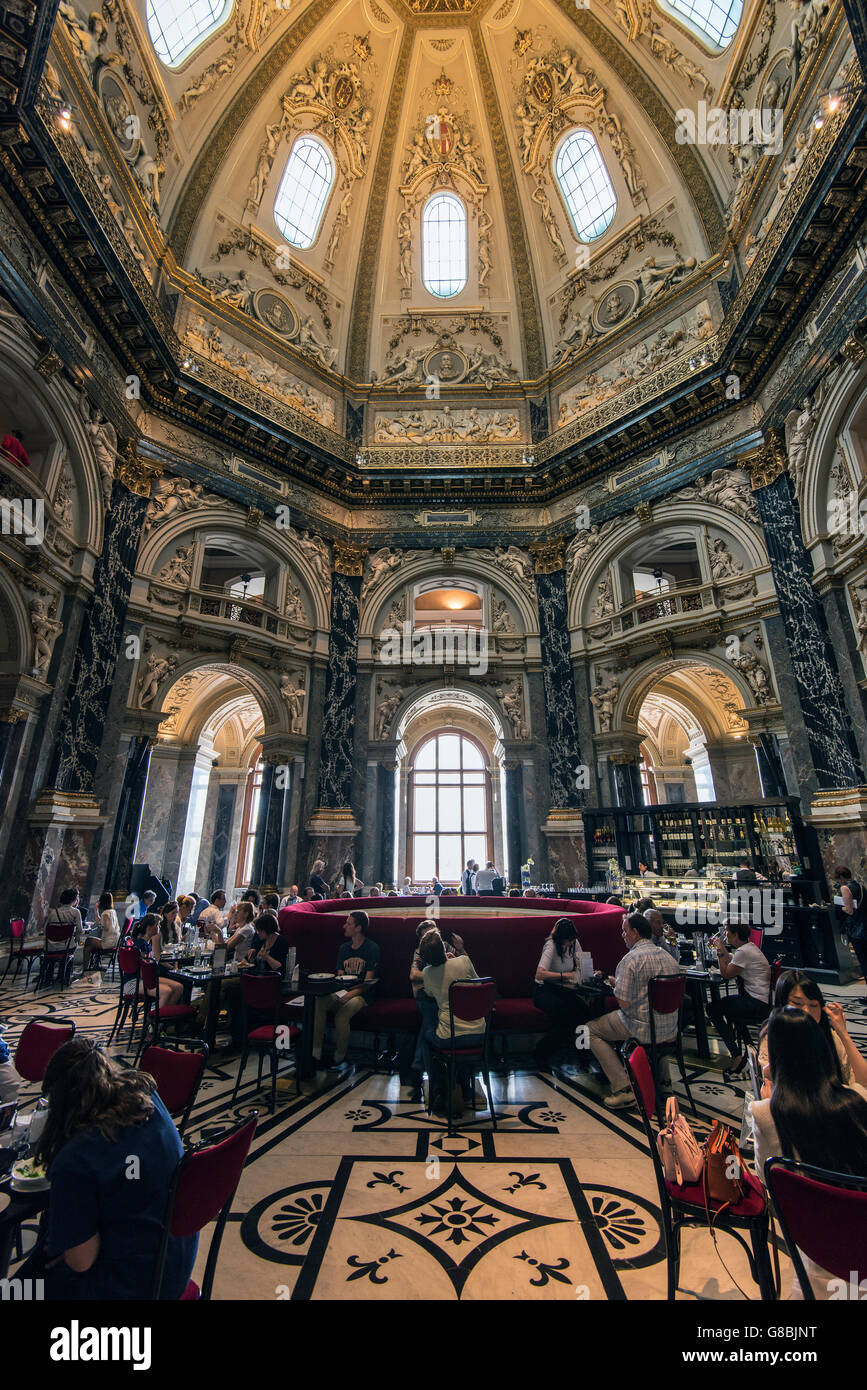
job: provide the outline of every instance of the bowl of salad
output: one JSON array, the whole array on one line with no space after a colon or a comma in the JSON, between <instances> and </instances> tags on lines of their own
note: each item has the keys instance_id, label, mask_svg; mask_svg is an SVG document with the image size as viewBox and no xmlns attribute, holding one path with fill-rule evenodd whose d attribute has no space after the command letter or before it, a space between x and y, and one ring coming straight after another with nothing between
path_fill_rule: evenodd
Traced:
<instances>
[{"instance_id":1,"label":"bowl of salad","mask_svg":"<svg viewBox=\"0 0 867 1390\"><path fill-rule=\"evenodd\" d=\"M13 1186L20 1191L33 1191L43 1189L49 1185L45 1167L31 1158L26 1158L15 1161L11 1168L11 1177Z\"/></svg>"}]
</instances>

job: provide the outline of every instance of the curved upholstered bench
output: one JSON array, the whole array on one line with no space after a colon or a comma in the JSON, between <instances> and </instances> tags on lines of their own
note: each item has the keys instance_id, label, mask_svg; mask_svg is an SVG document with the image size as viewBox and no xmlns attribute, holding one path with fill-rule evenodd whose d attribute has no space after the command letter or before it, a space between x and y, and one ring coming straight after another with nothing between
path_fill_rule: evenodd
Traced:
<instances>
[{"instance_id":1,"label":"curved upholstered bench","mask_svg":"<svg viewBox=\"0 0 867 1390\"><path fill-rule=\"evenodd\" d=\"M549 1017L532 1004L534 978L543 944L559 915L573 919L582 949L591 953L595 968L612 974L625 950L620 932L623 910L588 900L517 899L504 897L448 898L440 900L445 912L438 921L445 935L458 932L479 976L491 975L498 984L493 1024L494 1031L505 1034L540 1034L549 1028ZM374 1001L353 1017L351 1028L376 1033L417 1032L421 1020L409 983L410 964L415 947L417 926L425 917L424 898L343 899L299 904L279 910L281 931L296 949L298 964L311 971L333 971L348 910L361 907L371 915L369 936L381 949L379 985ZM513 915L497 918L485 914L507 907Z\"/></svg>"}]
</instances>

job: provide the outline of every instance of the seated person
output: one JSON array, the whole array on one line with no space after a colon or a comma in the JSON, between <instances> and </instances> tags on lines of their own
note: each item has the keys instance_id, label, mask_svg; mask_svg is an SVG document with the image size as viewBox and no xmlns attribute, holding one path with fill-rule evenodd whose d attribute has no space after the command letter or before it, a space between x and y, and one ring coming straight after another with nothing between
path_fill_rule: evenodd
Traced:
<instances>
[{"instance_id":1,"label":"seated person","mask_svg":"<svg viewBox=\"0 0 867 1390\"><path fill-rule=\"evenodd\" d=\"M290 891L282 900L280 904L281 907L295 905L299 900L298 886L293 884L290 889Z\"/></svg>"},{"instance_id":2,"label":"seated person","mask_svg":"<svg viewBox=\"0 0 867 1390\"><path fill-rule=\"evenodd\" d=\"M222 890L217 890L211 895L209 904L199 913L198 922L201 931L213 925L220 927L221 935L226 908L226 893Z\"/></svg>"},{"instance_id":3,"label":"seated person","mask_svg":"<svg viewBox=\"0 0 867 1390\"><path fill-rule=\"evenodd\" d=\"M818 1024L837 1061L839 1079L846 1085L856 1082L867 1087L867 1061L857 1048L848 1032L842 1007L837 1001L826 1004L818 984L807 974L798 970L790 970L783 973L778 980L775 988L773 1004L775 1011L789 1006L803 1010ZM760 1067L764 1069L768 1062L767 1024L761 1034L758 1053Z\"/></svg>"},{"instance_id":4,"label":"seated person","mask_svg":"<svg viewBox=\"0 0 867 1390\"><path fill-rule=\"evenodd\" d=\"M593 1016L586 1002L570 987L582 982L580 957L581 947L574 924L571 919L564 917L558 920L544 943L535 978L533 1003L552 1018L552 1026L536 1045L534 1055L538 1067L547 1067L555 1055L565 1051L574 1057L575 1049L575 1029Z\"/></svg>"},{"instance_id":5,"label":"seated person","mask_svg":"<svg viewBox=\"0 0 867 1390\"><path fill-rule=\"evenodd\" d=\"M252 924L255 911L253 904L248 901L243 901L234 905L228 914L226 927L228 934L226 942L227 951L234 951L234 959L240 962L244 959L252 943L254 933Z\"/></svg>"},{"instance_id":6,"label":"seated person","mask_svg":"<svg viewBox=\"0 0 867 1390\"><path fill-rule=\"evenodd\" d=\"M168 947L181 944L181 932L178 924L179 904L176 900L167 901L160 911L160 934L162 947Z\"/></svg>"},{"instance_id":7,"label":"seated person","mask_svg":"<svg viewBox=\"0 0 867 1390\"><path fill-rule=\"evenodd\" d=\"M111 892L104 892L98 900L97 911L98 916L95 930L85 938L83 950L83 970L86 974L90 967L90 960L94 950L113 951L119 940L120 930L117 915L114 909L113 898Z\"/></svg>"},{"instance_id":8,"label":"seated person","mask_svg":"<svg viewBox=\"0 0 867 1390\"><path fill-rule=\"evenodd\" d=\"M451 1015L449 1001L449 988L455 981L479 978L467 953L459 957L447 958L444 942L437 931L424 934L419 946L423 989L437 1004L437 1022L426 1026L423 1037L426 1069L429 1075L432 1093L431 1106L432 1112L441 1115L446 1113L445 1091L446 1073L432 1049L432 1044L451 1043ZM484 1037L485 1019L465 1020L454 1018L454 1031L456 1042L463 1046L481 1046ZM453 1109L455 1117L462 1118L465 1101L472 1105L473 1078L465 1066L457 1064Z\"/></svg>"},{"instance_id":9,"label":"seated person","mask_svg":"<svg viewBox=\"0 0 867 1390\"><path fill-rule=\"evenodd\" d=\"M279 909L279 895L273 892L269 892L264 894L261 900L260 912L269 911L276 914Z\"/></svg>"},{"instance_id":10,"label":"seated person","mask_svg":"<svg viewBox=\"0 0 867 1390\"><path fill-rule=\"evenodd\" d=\"M667 951L675 961L679 963L679 949L677 943L677 933L666 928L662 914L656 907L651 898L641 898L632 910L646 916L651 925L653 943Z\"/></svg>"},{"instance_id":11,"label":"seated person","mask_svg":"<svg viewBox=\"0 0 867 1390\"><path fill-rule=\"evenodd\" d=\"M761 1100L753 1101L750 1106L755 1142L755 1167L763 1181L766 1159L778 1155L840 1173L864 1177L867 1172L867 1089L857 1083L848 1088L839 1079L836 1060L819 1025L806 1011L787 1006L773 1012L768 1025L768 1061ZM816 1299L827 1299L832 1275L808 1259L804 1260L806 1272ZM795 1275L790 1298L797 1299L805 1297Z\"/></svg>"},{"instance_id":12,"label":"seated person","mask_svg":"<svg viewBox=\"0 0 867 1390\"><path fill-rule=\"evenodd\" d=\"M288 940L280 933L277 915L267 911L260 914L254 923L254 933L251 945L246 955L244 963L248 968L259 973L277 972L281 977L285 976L288 951ZM240 994L241 986L239 980L230 980L224 983L223 993L231 1013L233 1047L240 1047L243 1041L243 1013L240 1007Z\"/></svg>"},{"instance_id":13,"label":"seated person","mask_svg":"<svg viewBox=\"0 0 867 1390\"><path fill-rule=\"evenodd\" d=\"M33 1254L22 1271L45 1279L45 1295L48 1300L149 1300L155 1264L162 1238L169 1187L183 1151L176 1127L155 1090L155 1080L145 1071L126 1069L105 1055L100 1044L81 1033L57 1050L47 1065L41 1091L49 1103L36 1157L47 1167L51 1185L44 1247ZM179 1300L192 1273L199 1238L169 1238L162 1294L165 1300ZM130 1181L130 1156L137 1158L135 1181Z\"/></svg>"},{"instance_id":14,"label":"seated person","mask_svg":"<svg viewBox=\"0 0 867 1390\"><path fill-rule=\"evenodd\" d=\"M46 921L46 926L60 925L69 927L71 933L77 943L82 939L83 931L82 917L79 908L79 893L77 889L71 888L62 891L57 906L49 911Z\"/></svg>"},{"instance_id":15,"label":"seated person","mask_svg":"<svg viewBox=\"0 0 867 1390\"><path fill-rule=\"evenodd\" d=\"M421 1025L416 1042L409 1080L405 1084L411 1087L410 1100L419 1101L423 1098L421 1084L425 1058L424 1051L424 1032L427 1027L436 1024L439 1011L437 1003L423 988L423 965L420 952L420 944L430 931L440 935L439 929L430 919L426 919L417 926L417 940L410 967L410 980L414 998L421 1014ZM446 957L450 958L465 954L462 937L453 933L451 946L444 942Z\"/></svg>"},{"instance_id":16,"label":"seated person","mask_svg":"<svg viewBox=\"0 0 867 1390\"><path fill-rule=\"evenodd\" d=\"M178 915L177 916L177 925L182 935L185 927L192 924L191 918L196 905L196 900L194 896L190 895L181 895L177 900Z\"/></svg>"},{"instance_id":17,"label":"seated person","mask_svg":"<svg viewBox=\"0 0 867 1390\"><path fill-rule=\"evenodd\" d=\"M523 890L523 898L536 898L538 895L536 889L532 887L528 887Z\"/></svg>"},{"instance_id":18,"label":"seated person","mask_svg":"<svg viewBox=\"0 0 867 1390\"><path fill-rule=\"evenodd\" d=\"M161 918L155 913L149 913L134 925L130 943L144 958L152 960L158 964L162 949ZM184 987L180 982L159 977L157 984L160 1007L182 1002L184 998ZM124 995L135 995L135 980L127 982L124 986ZM155 998L155 991L148 988L147 993L149 998Z\"/></svg>"},{"instance_id":19,"label":"seated person","mask_svg":"<svg viewBox=\"0 0 867 1390\"><path fill-rule=\"evenodd\" d=\"M746 1065L746 1056L735 1057L736 1041L734 1022L761 1023L768 1017L771 970L770 964L761 950L750 941L751 926L747 923L731 923L726 926L726 941L719 936L711 938L711 945L716 948L720 972L724 979L738 981L738 994L709 1004L707 1012L733 1058L730 1070L737 1073Z\"/></svg>"},{"instance_id":20,"label":"seated person","mask_svg":"<svg viewBox=\"0 0 867 1390\"><path fill-rule=\"evenodd\" d=\"M334 994L317 998L313 1038L313 1058L320 1063L322 1058L322 1048L328 1014L334 1014L335 1041L334 1064L338 1068L345 1061L348 1045L351 1019L374 996L380 959L380 948L368 938L369 919L367 913L359 908L349 912L344 925L345 940L338 951L336 973L359 976L359 984Z\"/></svg>"},{"instance_id":21,"label":"seated person","mask_svg":"<svg viewBox=\"0 0 867 1390\"><path fill-rule=\"evenodd\" d=\"M619 1008L590 1021L588 1025L590 1049L602 1068L611 1086L611 1094L603 1100L607 1108L618 1109L634 1105L634 1098L625 1069L612 1044L634 1037L644 1045L650 1044L650 1021L648 983L654 976L679 974L679 968L672 959L653 944L650 924L643 915L634 913L624 917L621 931L627 951L618 963L612 987ZM676 1014L655 1015L656 1043L672 1042L677 1035L678 1019Z\"/></svg>"}]
</instances>

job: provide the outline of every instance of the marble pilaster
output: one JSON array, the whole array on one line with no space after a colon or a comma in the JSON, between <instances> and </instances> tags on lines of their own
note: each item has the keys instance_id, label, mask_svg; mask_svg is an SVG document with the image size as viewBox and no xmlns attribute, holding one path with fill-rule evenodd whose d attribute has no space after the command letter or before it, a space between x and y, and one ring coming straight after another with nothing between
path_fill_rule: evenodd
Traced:
<instances>
[{"instance_id":1,"label":"marble pilaster","mask_svg":"<svg viewBox=\"0 0 867 1390\"><path fill-rule=\"evenodd\" d=\"M142 815L153 741L146 734L129 738L123 777L113 817L114 829L104 876L107 887L116 895L127 892Z\"/></svg>"},{"instance_id":2,"label":"marble pilaster","mask_svg":"<svg viewBox=\"0 0 867 1390\"><path fill-rule=\"evenodd\" d=\"M521 887L521 866L526 860L523 820L523 787L522 764L516 755L512 754L507 756L504 762L505 773L507 859L504 869L510 887Z\"/></svg>"},{"instance_id":3,"label":"marble pilaster","mask_svg":"<svg viewBox=\"0 0 867 1390\"><path fill-rule=\"evenodd\" d=\"M539 615L540 647L542 655L551 806L558 808L577 808L587 800L576 788L576 769L582 761L578 729L574 679L571 665L566 576L561 545L537 547L535 580Z\"/></svg>"}]
</instances>

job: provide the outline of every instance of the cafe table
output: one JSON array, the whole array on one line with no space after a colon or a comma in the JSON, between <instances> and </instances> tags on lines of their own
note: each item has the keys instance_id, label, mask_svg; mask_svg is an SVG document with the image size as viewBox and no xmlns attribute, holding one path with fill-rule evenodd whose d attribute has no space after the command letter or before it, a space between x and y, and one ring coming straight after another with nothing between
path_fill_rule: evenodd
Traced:
<instances>
[{"instance_id":1,"label":"cafe table","mask_svg":"<svg viewBox=\"0 0 867 1390\"><path fill-rule=\"evenodd\" d=\"M353 986L358 983L358 976L344 976L328 975L323 979L317 979L307 971L301 970L296 984L285 981L282 992L291 997L303 996L302 1034L296 1057L299 1079L303 1081L311 1078L316 1071L312 1051L316 1000Z\"/></svg>"},{"instance_id":2,"label":"cafe table","mask_svg":"<svg viewBox=\"0 0 867 1390\"><path fill-rule=\"evenodd\" d=\"M206 996L207 1004L204 1037L210 1055L215 1049L221 994L221 986L224 980L239 979L239 970L232 962L215 969L212 963L196 966L191 964L183 965L182 960L193 960L192 956L176 959L162 954L159 963L159 972L161 976L192 987L202 988Z\"/></svg>"},{"instance_id":3,"label":"cafe table","mask_svg":"<svg viewBox=\"0 0 867 1390\"><path fill-rule=\"evenodd\" d=\"M20 1229L23 1223L39 1218L48 1206L50 1191L48 1187L35 1191L16 1191L11 1185L11 1176L8 1172L0 1181L0 1197L8 1197L8 1203L0 1203L0 1279L5 1278ZM1 1150L0 1155L4 1166L11 1166L14 1156L11 1150Z\"/></svg>"},{"instance_id":4,"label":"cafe table","mask_svg":"<svg viewBox=\"0 0 867 1390\"><path fill-rule=\"evenodd\" d=\"M697 1052L702 1058L710 1058L711 1054L708 1040L706 1007L706 994L710 993L712 1004L720 1003L720 986L723 976L717 971L711 971L694 966L681 966L681 972L685 979L686 989L690 996L693 1008L693 1020L696 1032Z\"/></svg>"}]
</instances>

